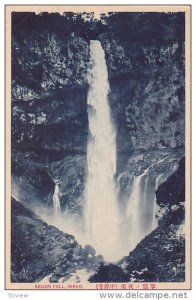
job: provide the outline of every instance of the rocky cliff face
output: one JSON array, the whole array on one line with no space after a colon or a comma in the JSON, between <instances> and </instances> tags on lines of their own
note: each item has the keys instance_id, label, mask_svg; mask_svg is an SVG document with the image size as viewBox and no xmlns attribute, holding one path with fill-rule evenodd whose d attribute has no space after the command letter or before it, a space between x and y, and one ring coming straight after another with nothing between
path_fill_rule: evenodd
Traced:
<instances>
[{"instance_id":1,"label":"rocky cliff face","mask_svg":"<svg viewBox=\"0 0 196 300\"><path fill-rule=\"evenodd\" d=\"M89 282L181 282L185 281L185 237L181 226L170 225L167 227L161 227L157 229L148 236L126 257L117 265L111 264L107 265L101 264L96 273L89 278Z\"/></svg>"},{"instance_id":2,"label":"rocky cliff face","mask_svg":"<svg viewBox=\"0 0 196 300\"><path fill-rule=\"evenodd\" d=\"M57 34L47 31L31 31L31 32L23 30L19 34L12 36L12 63L13 67L12 72L12 97L13 101L26 101L44 98L54 89L62 88L68 85L83 85L87 84L87 67L89 56L89 50L88 43L83 38L76 36L74 32L63 39Z\"/></svg>"},{"instance_id":3,"label":"rocky cliff face","mask_svg":"<svg viewBox=\"0 0 196 300\"><path fill-rule=\"evenodd\" d=\"M163 227L156 230L142 241L129 256L122 261L121 266L130 276L130 280L133 282L137 281L152 282L180 282L185 280L185 260L184 256L185 250L185 238L179 226L170 225L167 227Z\"/></svg>"},{"instance_id":4,"label":"rocky cliff face","mask_svg":"<svg viewBox=\"0 0 196 300\"><path fill-rule=\"evenodd\" d=\"M48 160L60 158L67 153L83 152L84 153L86 149L88 126L86 107L86 100L87 90L83 87L77 87L73 88L69 88L60 90L56 90L48 97L28 102L21 101L16 103L14 102L12 106L13 121L12 124L12 147L13 151L21 150L28 151L33 151L42 159Z\"/></svg>"},{"instance_id":5,"label":"rocky cliff face","mask_svg":"<svg viewBox=\"0 0 196 300\"><path fill-rule=\"evenodd\" d=\"M130 145L126 142L123 149L120 146L120 151L130 151L130 148L142 148L146 149L153 148L175 148L184 145L184 50L184 46L183 42L174 42L171 44L155 46L147 46L140 44L135 45L135 50L133 47L129 50L129 45L122 43L117 36L105 33L99 37L105 51L111 83L111 89L110 100L118 130L119 141L122 135L126 136L129 140ZM119 146L123 144L121 140Z\"/></svg>"},{"instance_id":6,"label":"rocky cliff face","mask_svg":"<svg viewBox=\"0 0 196 300\"><path fill-rule=\"evenodd\" d=\"M182 158L179 163L179 166L177 170L164 182L159 186L157 192L156 190L157 203L160 207L160 222L162 225L165 221L167 225L168 223L180 225L184 220L185 216L185 160L186 159ZM162 212L163 214L162 216L161 214Z\"/></svg>"},{"instance_id":7,"label":"rocky cliff face","mask_svg":"<svg viewBox=\"0 0 196 300\"><path fill-rule=\"evenodd\" d=\"M12 199L12 216L11 218L12 234L11 266L12 282L37 282L47 276L50 276L50 282L57 282L61 278L67 280L78 270L84 269L88 272L96 269L102 260L102 257L95 256L95 252L93 248L89 246L83 248L78 244L73 236L64 233L52 226L48 225L42 221L31 211L14 199Z\"/></svg>"},{"instance_id":8,"label":"rocky cliff face","mask_svg":"<svg viewBox=\"0 0 196 300\"><path fill-rule=\"evenodd\" d=\"M73 207L82 189L77 190L77 187L84 184L85 170L84 166L88 131L88 124L86 104L87 94L87 73L89 57L89 48L87 40L82 36L70 25L74 23L71 15L64 19L55 14L39 16L32 14L13 14L12 41L12 191L14 195L32 207L40 203L47 206L52 206L52 194L54 190L54 180L58 178L64 181L61 192L62 208ZM80 163L81 159L74 158L75 153L80 155L84 163ZM48 22L48 17L53 24L51 28ZM63 167L59 170L58 160ZM69 179L65 176L69 173ZM65 32L62 34L63 26ZM32 28L30 24L35 24Z\"/></svg>"}]
</instances>

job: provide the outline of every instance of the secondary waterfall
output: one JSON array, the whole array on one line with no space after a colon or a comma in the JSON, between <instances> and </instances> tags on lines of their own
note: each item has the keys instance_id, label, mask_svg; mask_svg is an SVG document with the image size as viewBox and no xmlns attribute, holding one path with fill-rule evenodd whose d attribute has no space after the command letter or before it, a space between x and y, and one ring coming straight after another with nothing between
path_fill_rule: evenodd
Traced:
<instances>
[{"instance_id":1,"label":"secondary waterfall","mask_svg":"<svg viewBox=\"0 0 196 300\"><path fill-rule=\"evenodd\" d=\"M120 218L114 180L114 176L116 171L116 133L112 123L108 101L108 94L110 89L108 79L108 74L104 51L99 41L90 41L90 59L89 82L90 87L88 95L88 109L89 131L89 137L87 149L87 164L88 174L86 186L86 202L84 210L85 228L87 242L97 250L97 254L102 254L107 261L114 261L122 257L122 255L119 226L120 222Z\"/></svg>"},{"instance_id":2,"label":"secondary waterfall","mask_svg":"<svg viewBox=\"0 0 196 300\"><path fill-rule=\"evenodd\" d=\"M59 194L59 182L57 181L55 185L55 188L53 196L53 202L54 212L55 214L59 214L61 211L60 203Z\"/></svg>"},{"instance_id":3,"label":"secondary waterfall","mask_svg":"<svg viewBox=\"0 0 196 300\"><path fill-rule=\"evenodd\" d=\"M162 182L163 173L162 175L162 173L158 175L155 182L155 192L156 192L159 186ZM158 205L156 203L156 193L154 193L154 205L153 210L153 214L155 217L158 212ZM157 218L154 218L153 227L154 230L158 225L158 221Z\"/></svg>"},{"instance_id":4,"label":"secondary waterfall","mask_svg":"<svg viewBox=\"0 0 196 300\"><path fill-rule=\"evenodd\" d=\"M142 200L143 195L141 189L141 185L142 179L144 175L143 174L141 175L136 177L134 176L132 191L128 204L126 211L126 216L125 220L127 221L127 225L125 233L126 237L128 232L129 239L127 239L127 242L129 250L132 250L137 244L141 239L142 232L141 221L141 208L144 204Z\"/></svg>"},{"instance_id":5,"label":"secondary waterfall","mask_svg":"<svg viewBox=\"0 0 196 300\"><path fill-rule=\"evenodd\" d=\"M126 212L124 220L124 230L123 234L125 238L123 239L126 240L127 238L127 250L133 250L136 246L143 238L149 234L158 226L158 222L156 216L158 210L156 203L156 196L155 192L163 180L163 173L159 174L156 178L150 175L150 170L166 160L163 159L149 166L142 174L138 176L134 176L132 186L132 191L128 200L126 208ZM129 236L129 239L126 237Z\"/></svg>"}]
</instances>

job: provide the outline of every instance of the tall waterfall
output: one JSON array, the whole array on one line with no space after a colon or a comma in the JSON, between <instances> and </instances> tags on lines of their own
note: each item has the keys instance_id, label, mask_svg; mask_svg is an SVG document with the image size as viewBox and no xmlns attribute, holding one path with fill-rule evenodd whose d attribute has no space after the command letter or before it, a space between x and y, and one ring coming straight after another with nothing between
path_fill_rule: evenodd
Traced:
<instances>
[{"instance_id":1,"label":"tall waterfall","mask_svg":"<svg viewBox=\"0 0 196 300\"><path fill-rule=\"evenodd\" d=\"M108 101L108 94L110 89L108 79L108 74L104 51L99 41L90 41L90 59L89 82L90 87L88 95L88 109L89 131L89 137L87 149L87 162L88 174L86 186L86 202L84 210L85 225L85 229L88 243L92 245L96 249L98 254L102 254L107 261L114 261L122 257L121 248L122 244L120 240L119 224L120 220L114 177L116 170L116 133L112 123Z\"/></svg>"},{"instance_id":2,"label":"tall waterfall","mask_svg":"<svg viewBox=\"0 0 196 300\"><path fill-rule=\"evenodd\" d=\"M59 181L57 181L55 185L55 188L53 196L53 202L54 212L55 214L59 214L61 211L60 203L59 194Z\"/></svg>"}]
</instances>

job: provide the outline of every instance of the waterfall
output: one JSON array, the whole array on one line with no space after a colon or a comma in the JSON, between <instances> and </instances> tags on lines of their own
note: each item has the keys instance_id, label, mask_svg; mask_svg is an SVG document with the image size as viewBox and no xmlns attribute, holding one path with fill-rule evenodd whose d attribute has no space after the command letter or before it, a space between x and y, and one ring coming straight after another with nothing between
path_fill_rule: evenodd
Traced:
<instances>
[{"instance_id":1,"label":"waterfall","mask_svg":"<svg viewBox=\"0 0 196 300\"><path fill-rule=\"evenodd\" d=\"M108 78L108 74L104 51L99 41L90 41L90 58L88 79L89 83L89 89L87 102L88 106L88 110L89 132L87 150L87 177L85 191L85 202L83 207L84 221L84 237L85 243L93 246L96 250L97 254L103 255L104 259L109 262L115 262L130 251L134 249L139 242L154 229L157 227L156 212L155 190L157 189L161 176L158 176L155 182L154 177L149 176L150 171L167 159L166 157L152 164L139 176L134 176L131 192L124 211L117 201L117 190L114 178L116 171L116 132L111 117L108 96L110 89ZM122 173L118 180L119 183L123 175Z\"/></svg>"},{"instance_id":2,"label":"waterfall","mask_svg":"<svg viewBox=\"0 0 196 300\"><path fill-rule=\"evenodd\" d=\"M144 176L144 173L139 176L134 176L132 191L126 210L126 218L127 224L125 233L124 233L127 237L128 247L129 251L134 249L134 248L141 239L142 237L141 216L142 210L142 206L144 205L142 192L141 188L143 176ZM127 230L128 232L128 237L127 234Z\"/></svg>"},{"instance_id":3,"label":"waterfall","mask_svg":"<svg viewBox=\"0 0 196 300\"><path fill-rule=\"evenodd\" d=\"M60 203L59 194L59 188L60 184L58 180L55 184L55 188L53 196L53 204L54 212L56 215L60 213L61 211Z\"/></svg>"},{"instance_id":4,"label":"waterfall","mask_svg":"<svg viewBox=\"0 0 196 300\"><path fill-rule=\"evenodd\" d=\"M155 193L156 191L161 183L162 183L163 178L163 174L162 173L158 175L155 182ZM156 215L158 211L158 205L156 203L156 193L154 197L154 202L153 215L156 216ZM155 216L154 220L153 225L152 223L152 228L155 229L158 225L158 219Z\"/></svg>"},{"instance_id":5,"label":"waterfall","mask_svg":"<svg viewBox=\"0 0 196 300\"><path fill-rule=\"evenodd\" d=\"M139 242L146 236L156 228L158 224L156 216L157 211L156 198L155 192L162 181L161 181L163 173L157 176L156 180L153 180L148 173L153 166L158 164L164 160L162 160L152 165L145 170L142 174L138 176L134 176L131 195L129 197L126 209L126 217L124 221L125 226L124 227L124 233L123 233L125 237L129 236L128 243L128 247L129 251L134 249Z\"/></svg>"},{"instance_id":6,"label":"waterfall","mask_svg":"<svg viewBox=\"0 0 196 300\"><path fill-rule=\"evenodd\" d=\"M99 41L90 41L90 48L89 81L89 89L87 102L88 106L89 134L87 149L87 177L85 193L84 215L85 233L85 242L91 245L96 249L97 253L103 255L106 261L116 261L135 247L141 239L151 232L156 226L156 220L155 216L156 210L156 205L154 197L155 187L149 175L150 169L163 162L166 158L162 159L150 166L139 176L134 176L132 192L128 200L127 206L124 212L118 207L116 184L115 186L114 178L116 171L116 133L112 122L108 100L108 95L110 88L108 80L108 74L104 51Z\"/></svg>"},{"instance_id":7,"label":"waterfall","mask_svg":"<svg viewBox=\"0 0 196 300\"><path fill-rule=\"evenodd\" d=\"M88 103L89 136L87 150L87 166L86 201L84 209L85 230L87 242L95 248L98 254L102 254L107 261L114 261L122 257L119 227L120 218L115 186L114 177L116 170L116 133L111 118L108 100L108 94L110 89L108 79L108 74L104 51L99 41L90 41L90 57L89 84Z\"/></svg>"}]
</instances>

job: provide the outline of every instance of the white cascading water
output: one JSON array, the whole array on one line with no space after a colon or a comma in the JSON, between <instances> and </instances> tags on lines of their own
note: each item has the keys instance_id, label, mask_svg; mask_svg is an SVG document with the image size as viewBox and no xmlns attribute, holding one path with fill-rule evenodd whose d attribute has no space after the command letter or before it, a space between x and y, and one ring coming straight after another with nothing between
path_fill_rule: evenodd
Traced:
<instances>
[{"instance_id":1,"label":"white cascading water","mask_svg":"<svg viewBox=\"0 0 196 300\"><path fill-rule=\"evenodd\" d=\"M130 237L127 241L127 250L133 250L140 241L147 235L151 232L158 226L158 222L156 216L158 210L156 203L156 196L155 192L162 181L162 174L159 175L153 183L151 178L150 181L149 170L156 165L164 161L166 159L162 159L149 167L139 176L134 176L131 194L128 201L126 209L126 216L124 222L126 224L124 233L125 237L129 236Z\"/></svg>"},{"instance_id":2,"label":"white cascading water","mask_svg":"<svg viewBox=\"0 0 196 300\"><path fill-rule=\"evenodd\" d=\"M58 181L55 185L55 188L53 196L53 204L54 212L57 216L61 211L60 203L59 194L59 184Z\"/></svg>"},{"instance_id":3,"label":"white cascading water","mask_svg":"<svg viewBox=\"0 0 196 300\"><path fill-rule=\"evenodd\" d=\"M141 189L141 184L144 173L139 176L134 176L132 191L126 210L126 220L128 224L127 228L126 226L126 231L128 230L128 234L127 236L127 232L123 233L128 237L129 235L129 238L127 238L127 251L129 248L129 251L133 250L142 237L142 233L141 222L140 223L141 218L140 213L141 215L141 209L143 204L142 197L143 197Z\"/></svg>"},{"instance_id":4,"label":"white cascading water","mask_svg":"<svg viewBox=\"0 0 196 300\"><path fill-rule=\"evenodd\" d=\"M162 173L158 175L155 182L155 191L156 192L159 186L162 182L163 173L162 175ZM154 202L153 210L153 214L155 217L158 211L158 205L156 203L156 193L155 193ZM152 226L154 230L158 225L158 219L156 217L153 219L153 223Z\"/></svg>"},{"instance_id":5,"label":"white cascading water","mask_svg":"<svg viewBox=\"0 0 196 300\"><path fill-rule=\"evenodd\" d=\"M103 255L106 261L116 261L122 257L122 244L120 238L120 219L114 177L116 170L116 133L112 123L108 99L108 94L110 89L108 79L108 74L104 51L99 41L90 41L90 59L89 82L90 87L88 95L88 109L89 131L89 137L87 149L87 163L88 173L86 187L86 203L84 208L85 230L87 242L95 248L98 254Z\"/></svg>"}]
</instances>

